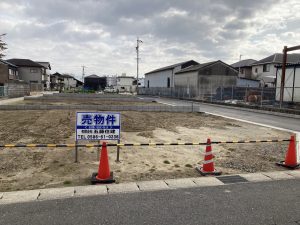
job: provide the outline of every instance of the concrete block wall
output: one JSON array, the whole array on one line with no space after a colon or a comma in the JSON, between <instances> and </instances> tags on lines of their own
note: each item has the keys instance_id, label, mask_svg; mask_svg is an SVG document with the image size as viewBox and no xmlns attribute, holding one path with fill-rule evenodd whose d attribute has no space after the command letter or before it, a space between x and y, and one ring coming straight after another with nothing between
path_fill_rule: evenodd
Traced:
<instances>
[{"instance_id":1,"label":"concrete block wall","mask_svg":"<svg viewBox=\"0 0 300 225\"><path fill-rule=\"evenodd\" d=\"M44 94L44 96L49 97L49 96L64 97L68 97L75 98L73 97L80 98L136 98L136 96L130 95L111 94L92 94L74 93L53 93L53 95L48 94Z\"/></svg>"},{"instance_id":2,"label":"concrete block wall","mask_svg":"<svg viewBox=\"0 0 300 225\"><path fill-rule=\"evenodd\" d=\"M61 102L69 100L75 100L80 102L84 102L88 100L95 101L99 100L104 101L111 101L130 102L152 102L155 100L151 99L147 98L148 99L130 98L116 98L118 97L112 98L100 98L92 97L94 98L88 97L89 98L78 97L80 98L74 97L69 97L71 96L65 97L58 97L50 95L46 96L45 95L41 97L27 97L23 99L26 100L47 102L53 101L60 102Z\"/></svg>"},{"instance_id":3,"label":"concrete block wall","mask_svg":"<svg viewBox=\"0 0 300 225\"><path fill-rule=\"evenodd\" d=\"M129 106L109 105L0 105L0 110L84 110L105 111L139 111L144 112L142 111L153 112L192 112L192 107L190 106Z\"/></svg>"},{"instance_id":4,"label":"concrete block wall","mask_svg":"<svg viewBox=\"0 0 300 225\"><path fill-rule=\"evenodd\" d=\"M23 83L7 83L6 85L7 89L8 97L20 97L28 95L30 95L30 88L29 84Z\"/></svg>"}]
</instances>

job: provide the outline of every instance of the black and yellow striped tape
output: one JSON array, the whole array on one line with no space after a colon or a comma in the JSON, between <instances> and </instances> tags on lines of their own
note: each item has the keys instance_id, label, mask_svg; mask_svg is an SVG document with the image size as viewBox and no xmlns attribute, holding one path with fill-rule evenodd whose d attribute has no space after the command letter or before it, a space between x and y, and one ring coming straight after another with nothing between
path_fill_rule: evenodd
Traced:
<instances>
[{"instance_id":1,"label":"black and yellow striped tape","mask_svg":"<svg viewBox=\"0 0 300 225\"><path fill-rule=\"evenodd\" d=\"M43 148L47 148L54 147L58 148L71 147L102 147L102 144L3 144L5 145L0 144L0 148L14 148L23 147L36 148L34 147ZM114 147L141 146L166 146L183 145L187 146L198 145L207 145L207 143L205 142L189 142L183 143L177 142L175 143L117 143L107 143L107 146ZM249 140L227 141L212 141L211 144L233 144L250 143L254 143L275 142L287 142L291 140L289 139L278 139L274 140Z\"/></svg>"}]
</instances>

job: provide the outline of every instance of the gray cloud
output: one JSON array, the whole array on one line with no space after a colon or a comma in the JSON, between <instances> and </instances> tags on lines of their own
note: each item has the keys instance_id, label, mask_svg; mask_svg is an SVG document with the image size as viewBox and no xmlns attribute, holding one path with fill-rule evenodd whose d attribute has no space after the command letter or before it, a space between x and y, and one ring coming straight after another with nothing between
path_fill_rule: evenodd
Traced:
<instances>
[{"instance_id":1,"label":"gray cloud","mask_svg":"<svg viewBox=\"0 0 300 225\"><path fill-rule=\"evenodd\" d=\"M80 73L80 65L85 64L90 65L90 72L112 74L124 72L135 74L135 36L140 36L144 42L141 47L141 54L142 60L141 71L145 72L159 66L180 60L193 59L201 61L220 59L232 63L242 51L246 51L249 58L264 57L267 51L259 49L255 50L254 45L258 47L272 45L268 42L271 38L281 52L281 42L285 41L286 37L296 37L294 33L299 33L300 16L294 13L292 18L287 13L283 15L276 13L283 7L293 7L300 10L295 0L284 1L280 0L254 0L250 1L230 0L183 0L116 0L112 1L106 0L0 0L0 10L4 12L0 17L0 32L6 32L9 46L8 57L32 57L36 60L42 59L52 61L52 67L63 72ZM279 35L275 38L265 36L270 33ZM280 31L287 35L280 35ZM6 30L1 30L2 26Z\"/></svg>"}]
</instances>

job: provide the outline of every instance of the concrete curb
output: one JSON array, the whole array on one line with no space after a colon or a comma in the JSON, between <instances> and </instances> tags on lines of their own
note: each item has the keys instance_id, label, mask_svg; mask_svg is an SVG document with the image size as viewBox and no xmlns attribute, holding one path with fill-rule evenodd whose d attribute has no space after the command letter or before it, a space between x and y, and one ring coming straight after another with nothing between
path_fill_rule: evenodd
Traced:
<instances>
[{"instance_id":1,"label":"concrete curb","mask_svg":"<svg viewBox=\"0 0 300 225\"><path fill-rule=\"evenodd\" d=\"M0 111L3 110L93 110L98 111L96 110L109 111L135 111L156 112L192 112L193 108L189 106L170 106L158 105L160 106L152 105L141 106L121 105L0 105Z\"/></svg>"},{"instance_id":2,"label":"concrete curb","mask_svg":"<svg viewBox=\"0 0 300 225\"><path fill-rule=\"evenodd\" d=\"M145 181L115 184L88 186L69 187L24 191L8 192L0 193L0 205L38 201L59 199L89 196L96 196L112 194L131 193L135 193L151 191L167 190L196 187L203 187L227 185L232 185L230 184L226 184L215 177L197 177L193 178L170 179L164 180ZM260 173L244 174L237 174L244 178L249 182L265 182L277 180L296 179L300 179L300 170L286 171L264 172ZM237 175L226 175L220 177L226 177L235 176Z\"/></svg>"},{"instance_id":3,"label":"concrete curb","mask_svg":"<svg viewBox=\"0 0 300 225\"><path fill-rule=\"evenodd\" d=\"M160 97L156 97L156 99L178 100L184 101L190 103L194 103L194 105L200 105L200 111L202 112L201 108L201 104L213 106L226 108L230 109L234 109L243 111L254 112L264 114L279 116L290 118L300 118L300 115L298 114L287 113L271 111L271 110L256 109L248 108L240 106L233 106L222 104L213 103L197 101L193 101L192 99L180 99L174 98ZM152 96L153 98L155 97L153 96Z\"/></svg>"},{"instance_id":4,"label":"concrete curb","mask_svg":"<svg viewBox=\"0 0 300 225\"><path fill-rule=\"evenodd\" d=\"M293 114L278 112L264 110L254 109L239 107L230 106L217 104L205 103L200 102L199 104L209 105L214 106L226 108L230 109L234 109L243 111L254 112L264 114L279 116L283 117L292 118L300 118L300 115L294 114ZM201 107L200 105L200 109L201 111Z\"/></svg>"}]
</instances>

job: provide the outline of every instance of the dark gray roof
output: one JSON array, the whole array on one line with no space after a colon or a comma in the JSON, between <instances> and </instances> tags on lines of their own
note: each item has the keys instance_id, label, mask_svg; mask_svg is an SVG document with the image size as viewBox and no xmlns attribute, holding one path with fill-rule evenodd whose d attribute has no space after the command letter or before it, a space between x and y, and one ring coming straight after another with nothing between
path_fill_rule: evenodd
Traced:
<instances>
[{"instance_id":1,"label":"dark gray roof","mask_svg":"<svg viewBox=\"0 0 300 225\"><path fill-rule=\"evenodd\" d=\"M177 72L174 74L179 74L187 72L196 71L197 71L205 67L210 66L216 63L221 63L229 67L234 70L236 70L236 69L220 60L216 60L218 61L214 61L210 62L197 65L188 67Z\"/></svg>"},{"instance_id":2,"label":"dark gray roof","mask_svg":"<svg viewBox=\"0 0 300 225\"><path fill-rule=\"evenodd\" d=\"M51 67L50 62L48 62L36 61L36 63L40 64L45 67L49 69L50 71L51 69Z\"/></svg>"},{"instance_id":3,"label":"dark gray roof","mask_svg":"<svg viewBox=\"0 0 300 225\"><path fill-rule=\"evenodd\" d=\"M283 54L281 53L277 53L275 54L274 54L258 61L252 64L253 65L265 64L270 63L281 64L283 59ZM288 54L287 57L287 63L296 63L300 62L300 54L299 54L293 53L295 54Z\"/></svg>"},{"instance_id":4,"label":"dark gray roof","mask_svg":"<svg viewBox=\"0 0 300 225\"><path fill-rule=\"evenodd\" d=\"M190 62L195 64L199 64L199 63L193 60L188 60L190 61L187 61L179 63L164 67L157 69L154 70L149 72L145 73L145 75L152 73L158 72L161 71L174 69L175 67L180 66L182 65Z\"/></svg>"},{"instance_id":5,"label":"dark gray roof","mask_svg":"<svg viewBox=\"0 0 300 225\"><path fill-rule=\"evenodd\" d=\"M246 60L242 60L237 62L233 64L230 65L235 68L251 67L251 65L256 62L257 62L257 60L251 59L244 59Z\"/></svg>"},{"instance_id":6,"label":"dark gray roof","mask_svg":"<svg viewBox=\"0 0 300 225\"><path fill-rule=\"evenodd\" d=\"M8 62L20 67L34 67L45 68L44 66L29 59L18 59L14 58L13 59L5 60L8 61Z\"/></svg>"},{"instance_id":7,"label":"dark gray roof","mask_svg":"<svg viewBox=\"0 0 300 225\"><path fill-rule=\"evenodd\" d=\"M13 67L17 68L17 66L11 63L4 60L1 60L0 58L0 62L1 62L10 66Z\"/></svg>"},{"instance_id":8,"label":"dark gray roof","mask_svg":"<svg viewBox=\"0 0 300 225\"><path fill-rule=\"evenodd\" d=\"M93 74L91 75L84 77L86 78L101 78L97 75Z\"/></svg>"},{"instance_id":9,"label":"dark gray roof","mask_svg":"<svg viewBox=\"0 0 300 225\"><path fill-rule=\"evenodd\" d=\"M136 77L132 76L119 76L116 78L133 78L134 79Z\"/></svg>"},{"instance_id":10,"label":"dark gray roof","mask_svg":"<svg viewBox=\"0 0 300 225\"><path fill-rule=\"evenodd\" d=\"M218 61L213 61L211 62L205 63L193 66L188 67L179 71L174 74L178 74L186 72L195 71L196 71L200 69L213 64L217 62L220 62Z\"/></svg>"}]
</instances>

